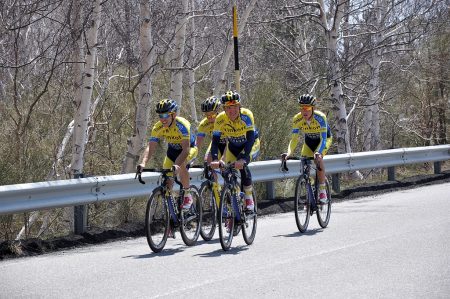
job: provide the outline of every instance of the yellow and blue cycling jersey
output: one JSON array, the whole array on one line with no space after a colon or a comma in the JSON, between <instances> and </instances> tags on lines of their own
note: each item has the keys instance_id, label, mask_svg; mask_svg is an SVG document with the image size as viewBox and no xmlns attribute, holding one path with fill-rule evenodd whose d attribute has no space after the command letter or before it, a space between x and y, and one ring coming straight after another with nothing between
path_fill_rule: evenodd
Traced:
<instances>
[{"instance_id":1,"label":"yellow and blue cycling jersey","mask_svg":"<svg viewBox=\"0 0 450 299\"><path fill-rule=\"evenodd\" d=\"M229 143L235 146L239 146L247 142L246 135L247 131L253 131L255 130L253 114L250 110L245 108L240 108L240 116L234 121L229 119L225 112L221 112L216 118L213 131L213 136L217 136L222 138L226 138Z\"/></svg>"},{"instance_id":2,"label":"yellow and blue cycling jersey","mask_svg":"<svg viewBox=\"0 0 450 299\"><path fill-rule=\"evenodd\" d=\"M172 124L168 127L164 127L162 123L159 120L153 127L149 141L159 142L162 137L168 142L168 147L166 155L163 162L163 169L171 169L178 156L182 153L182 146L181 144L183 140L190 140L190 147L188 157L185 159L188 163L196 157L198 152L195 143L195 138L194 134L191 134L189 121L181 117L177 116Z\"/></svg>"},{"instance_id":3,"label":"yellow and blue cycling jersey","mask_svg":"<svg viewBox=\"0 0 450 299\"><path fill-rule=\"evenodd\" d=\"M299 113L294 116L292 122L292 135L288 150L288 155L292 155L296 148L299 140L299 133L303 131L305 138L305 143L302 149L302 156L313 156L314 152L318 152L324 155L327 153L332 141L331 131L324 113L314 110L313 114L309 122Z\"/></svg>"},{"instance_id":4,"label":"yellow and blue cycling jersey","mask_svg":"<svg viewBox=\"0 0 450 299\"><path fill-rule=\"evenodd\" d=\"M212 123L208 121L208 118L204 118L200 123L198 127L197 137L198 136L204 137L208 136L212 136L212 132L214 127L214 122L212 122Z\"/></svg>"},{"instance_id":5,"label":"yellow and blue cycling jersey","mask_svg":"<svg viewBox=\"0 0 450 299\"><path fill-rule=\"evenodd\" d=\"M225 112L222 112L216 117L212 134L213 136L213 141L211 151L213 160L217 160L217 151L214 145L221 139L227 139L227 153L226 155L227 161L233 161L229 159L236 157L235 159L244 159L249 163L251 159L251 156L255 156L255 150L252 151L253 146L258 136L254 123L253 113L248 109L244 108L240 108L240 115L237 119L233 121L229 119ZM259 140L257 141L258 147L257 151L259 154ZM227 154L229 151L232 155Z\"/></svg>"},{"instance_id":6,"label":"yellow and blue cycling jersey","mask_svg":"<svg viewBox=\"0 0 450 299\"><path fill-rule=\"evenodd\" d=\"M174 119L174 123L168 127L164 127L160 120L153 127L149 141L159 142L161 138L165 139L167 141L169 148L178 149L182 149L181 144L182 140L190 140L190 147L195 147L195 135L191 134L189 121L182 117L178 116Z\"/></svg>"},{"instance_id":7,"label":"yellow and blue cycling jersey","mask_svg":"<svg viewBox=\"0 0 450 299\"><path fill-rule=\"evenodd\" d=\"M208 118L204 118L200 123L198 128L197 137L205 137L207 136L212 137L212 134L214 126L214 122L210 122L209 123ZM221 138L219 142L219 149L220 155L223 155L225 148L226 144L226 140L225 138ZM206 153L210 152L211 147L211 143L210 143L206 151Z\"/></svg>"}]
</instances>

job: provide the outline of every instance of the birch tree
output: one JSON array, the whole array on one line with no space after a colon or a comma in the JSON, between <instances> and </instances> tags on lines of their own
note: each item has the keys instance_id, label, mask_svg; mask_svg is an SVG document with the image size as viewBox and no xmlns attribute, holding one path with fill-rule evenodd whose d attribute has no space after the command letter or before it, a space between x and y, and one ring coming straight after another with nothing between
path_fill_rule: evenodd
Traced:
<instances>
[{"instance_id":1,"label":"birch tree","mask_svg":"<svg viewBox=\"0 0 450 299\"><path fill-rule=\"evenodd\" d=\"M135 110L135 120L133 136L127 140L127 150L122 165L122 173L134 172L141 151L144 145L148 124L149 126L149 117L151 110L152 86L152 79L154 71L155 56L152 35L151 8L149 2L149 1L144 0L140 0L140 53L139 76L140 80L138 80L139 88L139 96Z\"/></svg>"},{"instance_id":2,"label":"birch tree","mask_svg":"<svg viewBox=\"0 0 450 299\"><path fill-rule=\"evenodd\" d=\"M178 103L180 108L182 104L183 83L184 59L184 51L186 36L186 28L188 20L188 0L181 0L182 10L178 16L176 25L175 29L174 48L172 52L171 67L171 77L170 98L174 100Z\"/></svg>"},{"instance_id":3,"label":"birch tree","mask_svg":"<svg viewBox=\"0 0 450 299\"><path fill-rule=\"evenodd\" d=\"M368 61L367 62L369 66L369 74L368 97L364 108L365 112L364 121L364 139L363 150L366 151L377 150L381 149L379 103L380 96L380 67L382 56L382 51L380 45L383 38L381 28L383 20L382 19L386 12L386 3L382 0L376 0L374 7L369 16L369 24L375 28L375 33L369 36L369 44L372 50L369 55Z\"/></svg>"},{"instance_id":4,"label":"birch tree","mask_svg":"<svg viewBox=\"0 0 450 299\"><path fill-rule=\"evenodd\" d=\"M85 66L83 70L82 93L80 101L74 98L75 112L74 120L75 124L74 129L74 135L71 167L71 172L74 176L81 175L83 172L85 148L88 138L88 126L90 119L90 113L91 99L93 91L96 66L97 52L97 39L101 13L101 0L97 0L93 2L92 11L92 18L88 27L86 39L86 45Z\"/></svg>"},{"instance_id":5,"label":"birch tree","mask_svg":"<svg viewBox=\"0 0 450 299\"><path fill-rule=\"evenodd\" d=\"M190 103L190 108L192 118L195 123L199 123L197 116L196 110L195 93L195 86L196 82L195 75L195 68L192 67L188 69L189 84L188 82L188 92ZM191 27L191 32L193 33L191 39L191 45L190 60L193 64L196 54L196 33L195 18L191 17L190 21ZM191 7L192 11L195 11L195 0L191 0Z\"/></svg>"}]
</instances>

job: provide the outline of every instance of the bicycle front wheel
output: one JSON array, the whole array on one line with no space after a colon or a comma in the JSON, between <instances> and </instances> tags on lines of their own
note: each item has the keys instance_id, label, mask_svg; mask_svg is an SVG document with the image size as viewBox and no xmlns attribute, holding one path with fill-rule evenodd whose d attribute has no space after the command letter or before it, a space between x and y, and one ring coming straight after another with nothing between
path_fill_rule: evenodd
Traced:
<instances>
[{"instance_id":1,"label":"bicycle front wheel","mask_svg":"<svg viewBox=\"0 0 450 299\"><path fill-rule=\"evenodd\" d=\"M306 182L303 178L299 178L296 183L295 196L294 208L296 223L298 228L301 233L305 232L308 226L310 217L310 201L306 186Z\"/></svg>"},{"instance_id":2,"label":"bicycle front wheel","mask_svg":"<svg viewBox=\"0 0 450 299\"><path fill-rule=\"evenodd\" d=\"M235 218L235 213L232 206L232 196L230 188L227 185L222 191L220 204L219 211L219 236L221 245L223 250L226 251L230 249L233 237L233 233Z\"/></svg>"},{"instance_id":3,"label":"bicycle front wheel","mask_svg":"<svg viewBox=\"0 0 450 299\"><path fill-rule=\"evenodd\" d=\"M165 197L163 196L162 189L158 187L153 193L149 199L147 204L145 222L145 230L148 243L152 251L156 253L161 251L164 247L166 243L169 231L169 215L168 211Z\"/></svg>"},{"instance_id":4,"label":"bicycle front wheel","mask_svg":"<svg viewBox=\"0 0 450 299\"><path fill-rule=\"evenodd\" d=\"M181 225L180 232L184 243L188 246L193 246L196 242L198 238L200 233L202 214L202 202L201 202L197 187L193 185L190 186L190 191L193 201L193 202L189 210L181 213Z\"/></svg>"},{"instance_id":5,"label":"bicycle front wheel","mask_svg":"<svg viewBox=\"0 0 450 299\"><path fill-rule=\"evenodd\" d=\"M246 213L245 217L246 221L245 222L242 226L243 237L245 242L247 245L251 245L255 239L257 227L257 200L255 194L255 192L253 192L254 208L254 212L248 213Z\"/></svg>"},{"instance_id":6,"label":"bicycle front wheel","mask_svg":"<svg viewBox=\"0 0 450 299\"><path fill-rule=\"evenodd\" d=\"M217 218L216 216L217 210L214 195L210 181L206 181L202 183L200 190L200 198L202 202L202 223L201 227L200 234L205 241L211 240L214 235L216 227Z\"/></svg>"},{"instance_id":7,"label":"bicycle front wheel","mask_svg":"<svg viewBox=\"0 0 450 299\"><path fill-rule=\"evenodd\" d=\"M326 189L327 197L328 199L326 204L318 202L317 211L316 213L319 224L322 228L326 228L329 222L331 213L331 192L328 180L326 180Z\"/></svg>"}]
</instances>

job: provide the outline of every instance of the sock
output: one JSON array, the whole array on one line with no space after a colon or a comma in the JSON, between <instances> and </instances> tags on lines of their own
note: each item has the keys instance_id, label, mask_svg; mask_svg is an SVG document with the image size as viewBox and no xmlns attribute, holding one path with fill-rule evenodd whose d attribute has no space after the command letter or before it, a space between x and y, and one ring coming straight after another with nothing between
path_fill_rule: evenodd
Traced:
<instances>
[{"instance_id":1,"label":"sock","mask_svg":"<svg viewBox=\"0 0 450 299\"><path fill-rule=\"evenodd\" d=\"M323 184L319 184L319 191L324 192L326 192L326 185L324 182Z\"/></svg>"},{"instance_id":2,"label":"sock","mask_svg":"<svg viewBox=\"0 0 450 299\"><path fill-rule=\"evenodd\" d=\"M253 193L252 195L253 190L252 186L244 186L245 199L252 199L253 201Z\"/></svg>"}]
</instances>

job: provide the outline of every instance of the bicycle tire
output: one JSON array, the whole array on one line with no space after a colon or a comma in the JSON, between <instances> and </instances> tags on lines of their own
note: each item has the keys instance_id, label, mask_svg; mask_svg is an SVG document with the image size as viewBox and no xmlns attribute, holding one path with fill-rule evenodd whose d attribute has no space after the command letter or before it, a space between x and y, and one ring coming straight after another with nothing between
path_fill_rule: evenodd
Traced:
<instances>
[{"instance_id":1,"label":"bicycle tire","mask_svg":"<svg viewBox=\"0 0 450 299\"><path fill-rule=\"evenodd\" d=\"M230 249L233 238L234 225L235 221L235 212L232 205L232 194L229 186L225 186L222 191L220 204L219 211L219 237L222 249L227 252Z\"/></svg>"},{"instance_id":2,"label":"bicycle tire","mask_svg":"<svg viewBox=\"0 0 450 299\"><path fill-rule=\"evenodd\" d=\"M157 253L161 251L164 247L166 243L169 232L169 214L166 199L163 195L162 188L157 188L152 194L149 199L147 203L145 222L145 230L148 244L153 252Z\"/></svg>"},{"instance_id":3,"label":"bicycle tire","mask_svg":"<svg viewBox=\"0 0 450 299\"><path fill-rule=\"evenodd\" d=\"M253 193L254 207L254 213L250 214L251 215L246 215L246 223L243 223L242 226L243 239L247 245L251 245L255 239L257 227L257 199L254 191Z\"/></svg>"},{"instance_id":4,"label":"bicycle tire","mask_svg":"<svg viewBox=\"0 0 450 299\"><path fill-rule=\"evenodd\" d=\"M217 215L217 209L215 201L214 195L210 181L206 181L201 184L200 191L200 196L202 203L202 223L200 231L200 234L203 240L207 241L211 240L214 235L216 228L217 218L216 213Z\"/></svg>"},{"instance_id":5,"label":"bicycle tire","mask_svg":"<svg viewBox=\"0 0 450 299\"><path fill-rule=\"evenodd\" d=\"M309 223L311 206L310 205L310 201L306 187L306 181L302 178L298 178L296 184L295 193L294 206L295 218L298 229L303 234L307 229Z\"/></svg>"},{"instance_id":6,"label":"bicycle tire","mask_svg":"<svg viewBox=\"0 0 450 299\"><path fill-rule=\"evenodd\" d=\"M326 180L326 188L327 196L328 200L326 204L324 204L318 203L317 209L316 213L319 224L322 228L326 228L329 223L330 218L331 214L331 202L332 204L330 188L329 183L327 178Z\"/></svg>"},{"instance_id":7,"label":"bicycle tire","mask_svg":"<svg viewBox=\"0 0 450 299\"><path fill-rule=\"evenodd\" d=\"M188 246L192 246L196 244L198 238L200 233L202 216L202 207L200 198L198 190L196 186L192 185L190 187L190 191L193 201L191 206L189 210L185 212L183 210L181 213L181 224L180 231L183 242Z\"/></svg>"}]
</instances>

